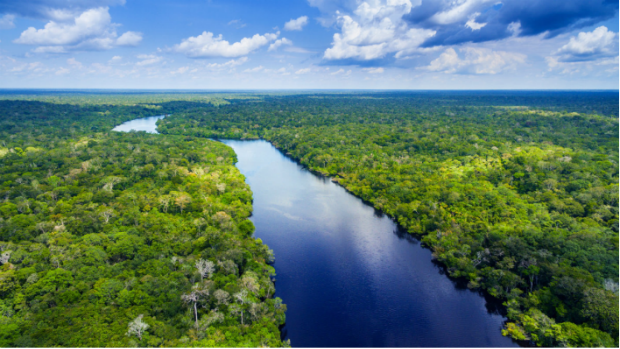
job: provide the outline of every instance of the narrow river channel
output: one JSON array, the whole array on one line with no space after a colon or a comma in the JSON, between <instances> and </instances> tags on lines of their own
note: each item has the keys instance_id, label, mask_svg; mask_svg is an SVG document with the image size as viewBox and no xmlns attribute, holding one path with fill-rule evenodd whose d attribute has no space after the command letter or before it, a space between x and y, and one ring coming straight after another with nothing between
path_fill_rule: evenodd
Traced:
<instances>
[{"instance_id":1,"label":"narrow river channel","mask_svg":"<svg viewBox=\"0 0 620 349\"><path fill-rule=\"evenodd\" d=\"M262 239L276 253L276 294L288 306L286 326L282 329L284 338L294 347L517 347L516 343L500 334L504 319L494 304L477 293L458 285L443 274L442 269L432 262L430 251L421 247L416 239L401 231L393 221L327 179L316 176L285 156L268 142L224 140L238 155L237 167L244 175L253 192L253 221L256 227L255 237ZM125 123L125 130L139 129Z\"/></svg>"}]
</instances>

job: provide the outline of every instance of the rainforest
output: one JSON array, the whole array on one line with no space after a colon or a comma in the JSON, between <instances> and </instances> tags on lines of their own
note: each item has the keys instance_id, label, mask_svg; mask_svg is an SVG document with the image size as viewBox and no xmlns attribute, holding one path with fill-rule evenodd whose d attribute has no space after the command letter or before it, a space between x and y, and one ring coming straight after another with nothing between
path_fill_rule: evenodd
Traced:
<instances>
[{"instance_id":1,"label":"rainforest","mask_svg":"<svg viewBox=\"0 0 620 349\"><path fill-rule=\"evenodd\" d=\"M217 140L265 140L314 174L329 179L395 221L403 232L432 252L430 257L449 279L498 303L506 320L496 331L522 345L588 347L618 347L618 194L619 190L618 91L344 91L250 92L58 91L0 90L0 347L69 346L73 347L140 346L195 347L296 346L280 332L292 311L277 295L275 259L279 256L254 234L252 189L236 165L239 159L231 147ZM156 123L159 134L111 131L116 126L129 120L166 114Z\"/></svg>"}]
</instances>

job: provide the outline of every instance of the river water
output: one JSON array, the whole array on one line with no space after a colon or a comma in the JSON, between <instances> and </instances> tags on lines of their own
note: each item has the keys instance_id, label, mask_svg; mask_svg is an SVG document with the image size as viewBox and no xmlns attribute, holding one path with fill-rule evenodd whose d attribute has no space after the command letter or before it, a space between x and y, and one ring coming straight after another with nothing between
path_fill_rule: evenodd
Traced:
<instances>
[{"instance_id":1,"label":"river water","mask_svg":"<svg viewBox=\"0 0 620 349\"><path fill-rule=\"evenodd\" d=\"M112 129L114 131L124 132L135 131L145 131L145 132L158 134L157 130L156 122L161 119L165 118L165 115L158 116L154 116L132 120L121 124Z\"/></svg>"},{"instance_id":2,"label":"river water","mask_svg":"<svg viewBox=\"0 0 620 349\"><path fill-rule=\"evenodd\" d=\"M286 327L282 331L294 347L420 347L513 347L518 345L500 334L504 319L490 303L477 293L455 285L431 259L431 252L421 247L418 241L408 234L400 231L394 222L329 180L316 176L285 156L266 141L244 141L224 140L238 155L237 167L244 175L253 192L253 221L256 227L255 236L262 239L276 253L276 294L288 306Z\"/></svg>"},{"instance_id":3,"label":"river water","mask_svg":"<svg viewBox=\"0 0 620 349\"><path fill-rule=\"evenodd\" d=\"M295 347L517 347L516 343L500 334L505 319L498 311L497 305L449 279L432 260L430 251L421 247L416 239L400 230L394 222L329 180L316 176L285 156L268 142L224 140L238 155L237 167L244 175L253 192L253 214L251 218L256 227L255 237L262 239L276 253L276 294L288 307L286 324L282 331L283 336ZM155 123L160 117L129 121L114 130L136 129L155 132Z\"/></svg>"}]
</instances>

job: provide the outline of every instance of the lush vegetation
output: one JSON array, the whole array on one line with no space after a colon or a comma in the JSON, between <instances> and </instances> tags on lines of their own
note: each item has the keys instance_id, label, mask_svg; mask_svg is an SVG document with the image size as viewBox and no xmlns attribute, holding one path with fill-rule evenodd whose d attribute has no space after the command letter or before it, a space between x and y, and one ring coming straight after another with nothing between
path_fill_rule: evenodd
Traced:
<instances>
[{"instance_id":1,"label":"lush vegetation","mask_svg":"<svg viewBox=\"0 0 620 349\"><path fill-rule=\"evenodd\" d=\"M451 276L468 280L470 288L483 290L505 302L510 320L503 333L519 340L530 340L542 346L618 346L618 96L613 93L505 93L470 93L440 93L266 97L260 102L235 101L228 106L191 108L160 121L160 132L187 136L250 139L263 137L314 171L330 176L352 192L390 215L433 250L434 257L446 266Z\"/></svg>"},{"instance_id":2,"label":"lush vegetation","mask_svg":"<svg viewBox=\"0 0 620 349\"><path fill-rule=\"evenodd\" d=\"M611 92L457 92L298 94L162 94L30 93L20 91L0 97L0 155L0 346L282 346L277 327L284 322L285 307L273 294L271 251L251 234L251 192L233 165L236 157L229 148L206 138L266 139L312 170L327 176L390 215L425 244L450 275L505 302L509 320L503 334L544 346L618 346L618 93ZM161 135L137 133L119 134L108 131L116 124L136 117L163 114L173 114L158 122Z\"/></svg>"},{"instance_id":3,"label":"lush vegetation","mask_svg":"<svg viewBox=\"0 0 620 349\"><path fill-rule=\"evenodd\" d=\"M279 326L284 323L286 307L274 294L272 252L259 240L252 237L254 226L248 218L252 210L252 194L243 177L234 166L235 153L223 144L204 139L189 140L179 136L108 132L116 123L137 117L151 115L162 107L142 104L133 106L87 104L71 105L21 101L1 101L0 106L0 297L0 346L38 347L131 346L194 346L198 347L281 346Z\"/></svg>"}]
</instances>

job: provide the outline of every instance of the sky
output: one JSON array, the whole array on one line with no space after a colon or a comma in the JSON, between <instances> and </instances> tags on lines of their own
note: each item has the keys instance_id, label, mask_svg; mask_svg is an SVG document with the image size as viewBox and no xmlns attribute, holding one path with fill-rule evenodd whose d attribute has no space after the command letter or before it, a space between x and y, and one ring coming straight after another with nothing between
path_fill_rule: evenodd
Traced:
<instances>
[{"instance_id":1,"label":"sky","mask_svg":"<svg viewBox=\"0 0 620 349\"><path fill-rule=\"evenodd\" d=\"M619 89L618 0L202 0L198 1L122 0L0 0L0 88L232 89L239 90L276 89Z\"/></svg>"}]
</instances>

